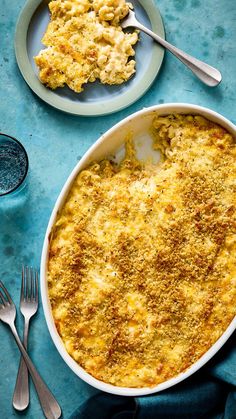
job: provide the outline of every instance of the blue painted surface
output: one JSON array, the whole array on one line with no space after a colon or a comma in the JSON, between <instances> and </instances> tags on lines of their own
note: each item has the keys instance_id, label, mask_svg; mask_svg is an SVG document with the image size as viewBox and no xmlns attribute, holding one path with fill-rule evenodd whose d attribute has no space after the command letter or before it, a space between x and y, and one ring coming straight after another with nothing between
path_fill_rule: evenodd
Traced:
<instances>
[{"instance_id":1,"label":"blue painted surface","mask_svg":"<svg viewBox=\"0 0 236 419\"><path fill-rule=\"evenodd\" d=\"M24 2L23 0L1 0L0 15L1 46L0 56L0 130L21 140L28 152L30 163L30 170L27 189L20 196L10 200L0 199L0 277L8 287L16 303L19 299L21 263L28 263L39 266L43 239L49 216L59 192L67 177L76 163L93 142L110 127L124 117L144 107L164 102L187 102L206 106L221 113L235 123L236 61L236 2L232 0L159 0L158 4L165 24L167 39L181 48L220 69L223 75L223 83L213 90L200 83L182 64L169 54L166 54L163 66L159 76L147 94L132 106L116 114L98 118L85 118L72 116L59 112L45 104L31 92L21 77L15 62L13 40L16 21ZM57 352L49 336L41 307L31 330L30 339L30 352L43 377L61 404L66 419L75 408L95 391L77 378L64 363ZM7 329L0 323L0 419L20 417L35 419L44 418L33 388L31 392L31 404L26 413L20 415L11 408L11 401L19 358L19 354ZM22 318L18 314L18 325L22 328Z\"/></svg>"}]
</instances>

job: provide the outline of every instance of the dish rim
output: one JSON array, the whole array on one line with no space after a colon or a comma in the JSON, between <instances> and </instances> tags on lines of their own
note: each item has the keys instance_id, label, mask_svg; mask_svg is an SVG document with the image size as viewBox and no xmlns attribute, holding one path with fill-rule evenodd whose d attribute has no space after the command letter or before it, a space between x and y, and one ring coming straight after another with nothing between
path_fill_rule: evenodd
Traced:
<instances>
[{"instance_id":1,"label":"dish rim","mask_svg":"<svg viewBox=\"0 0 236 419\"><path fill-rule=\"evenodd\" d=\"M91 154L104 143L109 141L110 136L130 121L146 114L158 112L159 115L164 115L170 113L197 114L202 115L224 127L232 134L236 137L236 126L223 116L216 112L207 108L193 104L181 103L168 103L145 108L134 113L123 119L103 134L88 150L76 165L67 179L57 199L50 217L44 240L41 259L41 275L40 284L43 309L48 329L52 339L58 351L63 359L73 372L80 378L95 388L115 395L130 396L142 396L157 393L173 386L179 383L192 375L208 362L220 349L233 333L236 328L236 315L220 337L202 357L185 371L170 379L151 388L131 388L115 386L98 380L88 373L72 358L66 350L62 340L57 331L52 315L47 289L47 267L49 243L49 236L59 210L63 204L76 176L86 165Z\"/></svg>"},{"instance_id":2,"label":"dish rim","mask_svg":"<svg viewBox=\"0 0 236 419\"><path fill-rule=\"evenodd\" d=\"M35 73L32 67L28 56L27 47L27 35L29 26L32 18L37 9L45 0L27 0L20 13L16 26L14 46L16 59L20 72L25 81L34 93L42 100L53 107L59 110L70 114L82 116L101 116L113 113L121 110L131 105L143 96L151 86L160 71L163 61L165 52L164 48L161 48L157 43L153 43L152 56L149 66L139 82L120 96L118 95L112 100L107 101L102 107L100 102L92 103L80 103L61 97L41 83ZM165 39L165 31L163 21L159 9L155 4L153 0L138 0L147 14L153 30Z\"/></svg>"}]
</instances>

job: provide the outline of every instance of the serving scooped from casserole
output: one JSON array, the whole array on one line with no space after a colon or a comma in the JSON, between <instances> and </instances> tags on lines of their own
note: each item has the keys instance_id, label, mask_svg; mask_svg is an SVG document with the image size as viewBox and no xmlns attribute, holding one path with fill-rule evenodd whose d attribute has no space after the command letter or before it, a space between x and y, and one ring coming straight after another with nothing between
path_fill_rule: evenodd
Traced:
<instances>
[{"instance_id":1,"label":"serving scooped from casserole","mask_svg":"<svg viewBox=\"0 0 236 419\"><path fill-rule=\"evenodd\" d=\"M44 35L42 41L46 48L41 50L35 58L35 62L39 69L39 80L52 90L66 85L71 89L78 93L82 91L86 83L98 80L103 84L118 85L127 81L135 72L135 51L133 47L138 41L137 30L131 33L123 32L119 22L128 14L131 5L124 0L53 0L49 2L50 22Z\"/></svg>"},{"instance_id":2,"label":"serving scooped from casserole","mask_svg":"<svg viewBox=\"0 0 236 419\"><path fill-rule=\"evenodd\" d=\"M99 380L117 386L133 388L152 387L185 371L197 361L218 339L229 325L236 313L236 149L233 137L222 127L200 116L174 114L165 116L154 116L152 125L153 147L161 152L162 158L159 163L138 160L132 138L126 139L126 157L118 164L108 159L93 163L79 173L57 218L50 237L48 269L47 273L49 294L55 324L67 351L86 371Z\"/></svg>"}]
</instances>

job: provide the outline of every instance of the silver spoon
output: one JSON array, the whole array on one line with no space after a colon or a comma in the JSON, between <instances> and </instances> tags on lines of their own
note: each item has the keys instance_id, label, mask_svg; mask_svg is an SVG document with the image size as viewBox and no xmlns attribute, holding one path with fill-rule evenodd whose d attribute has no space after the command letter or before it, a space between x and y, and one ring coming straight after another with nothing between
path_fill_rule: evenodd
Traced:
<instances>
[{"instance_id":1,"label":"silver spoon","mask_svg":"<svg viewBox=\"0 0 236 419\"><path fill-rule=\"evenodd\" d=\"M134 27L143 31L168 50L174 55L182 62L203 82L209 86L214 87L220 83L222 79L222 75L218 70L211 66L193 57L172 45L156 34L141 24L136 18L134 11L130 10L128 15L122 20L121 24L122 28Z\"/></svg>"}]
</instances>

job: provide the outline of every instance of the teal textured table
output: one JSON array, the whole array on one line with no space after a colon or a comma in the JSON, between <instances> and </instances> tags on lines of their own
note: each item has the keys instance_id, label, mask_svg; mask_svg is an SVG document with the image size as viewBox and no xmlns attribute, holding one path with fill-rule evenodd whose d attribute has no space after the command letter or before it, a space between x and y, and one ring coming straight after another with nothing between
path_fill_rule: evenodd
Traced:
<instances>
[{"instance_id":1,"label":"teal textured table","mask_svg":"<svg viewBox=\"0 0 236 419\"><path fill-rule=\"evenodd\" d=\"M164 21L167 39L188 52L220 69L223 75L223 82L216 88L212 89L203 85L176 59L167 53L160 74L146 95L130 107L120 112L107 116L91 119L64 114L46 105L32 93L22 78L16 65L13 41L16 21L24 2L23 0L0 0L0 29L1 33L0 66L0 131L16 137L23 143L27 150L30 162L30 170L28 180L28 188L19 200L10 200L0 199L0 277L8 287L16 303L19 301L21 263L39 266L42 244L47 223L52 209L59 192L67 177L77 162L94 141L111 126L130 114L144 107L167 102L187 102L206 106L221 113L235 123L236 61L236 0L161 0L157 2ZM29 347L32 358L62 407L64 418L68 419L71 413L87 398L96 391L74 375L61 359L50 338L41 307L32 325ZM31 404L27 411L20 415L11 407L11 402L19 359L18 351L7 328L0 324L0 419L20 417L39 419L44 417L32 385L31 390ZM22 317L18 315L17 325L22 328Z\"/></svg>"}]
</instances>

